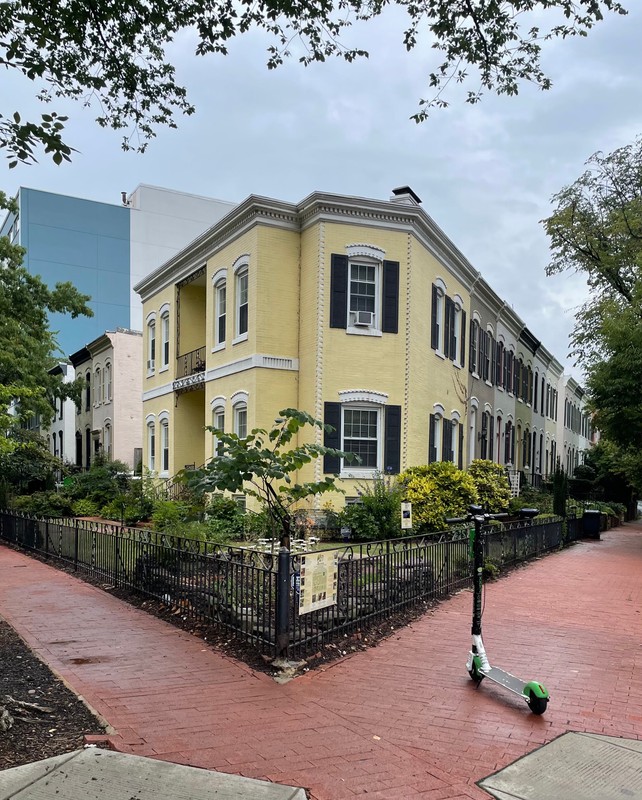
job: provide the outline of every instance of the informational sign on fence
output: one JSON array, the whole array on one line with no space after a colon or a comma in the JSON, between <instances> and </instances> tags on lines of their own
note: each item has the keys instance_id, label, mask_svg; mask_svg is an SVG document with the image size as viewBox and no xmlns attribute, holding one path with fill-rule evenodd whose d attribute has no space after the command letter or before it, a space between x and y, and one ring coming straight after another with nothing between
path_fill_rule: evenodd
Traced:
<instances>
[{"instance_id":1,"label":"informational sign on fence","mask_svg":"<svg viewBox=\"0 0 642 800\"><path fill-rule=\"evenodd\" d=\"M305 614L329 606L336 605L337 599L338 563L339 550L329 550L316 553L308 553L301 556L299 607L299 614Z\"/></svg>"},{"instance_id":2,"label":"informational sign on fence","mask_svg":"<svg viewBox=\"0 0 642 800\"><path fill-rule=\"evenodd\" d=\"M401 502L401 529L412 529L412 504L409 502Z\"/></svg>"}]
</instances>

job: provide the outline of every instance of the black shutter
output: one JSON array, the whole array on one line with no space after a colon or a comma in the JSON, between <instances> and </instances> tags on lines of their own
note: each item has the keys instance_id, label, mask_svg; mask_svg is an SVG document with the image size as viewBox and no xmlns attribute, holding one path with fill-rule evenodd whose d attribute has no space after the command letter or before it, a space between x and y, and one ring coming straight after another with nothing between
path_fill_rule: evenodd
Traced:
<instances>
[{"instance_id":1,"label":"black shutter","mask_svg":"<svg viewBox=\"0 0 642 800\"><path fill-rule=\"evenodd\" d=\"M384 459L384 468L387 473L396 474L400 473L401 428L401 406L397 405L385 406L385 436Z\"/></svg>"},{"instance_id":2,"label":"black shutter","mask_svg":"<svg viewBox=\"0 0 642 800\"><path fill-rule=\"evenodd\" d=\"M494 416L491 414L489 417L489 436L488 455L488 459L492 461L493 459L494 430Z\"/></svg>"},{"instance_id":3,"label":"black shutter","mask_svg":"<svg viewBox=\"0 0 642 800\"><path fill-rule=\"evenodd\" d=\"M435 441L436 435L435 428L436 422L436 418L434 414L430 414L429 431L429 448L428 459L429 463L433 463L437 460L436 455Z\"/></svg>"},{"instance_id":4,"label":"black shutter","mask_svg":"<svg viewBox=\"0 0 642 800\"><path fill-rule=\"evenodd\" d=\"M487 429L488 421L488 417L487 412L483 412L481 420L482 424L481 431L481 459L487 459L487 445L488 427Z\"/></svg>"},{"instance_id":5,"label":"black shutter","mask_svg":"<svg viewBox=\"0 0 642 800\"><path fill-rule=\"evenodd\" d=\"M439 322L437 319L437 311L439 291L436 285L432 284L431 327L431 348L437 351L439 344Z\"/></svg>"},{"instance_id":6,"label":"black shutter","mask_svg":"<svg viewBox=\"0 0 642 800\"><path fill-rule=\"evenodd\" d=\"M330 310L330 327L346 329L347 325L348 301L348 257L344 255L332 254L331 259L331 287Z\"/></svg>"},{"instance_id":7,"label":"black shutter","mask_svg":"<svg viewBox=\"0 0 642 800\"><path fill-rule=\"evenodd\" d=\"M470 324L470 331L469 354L469 371L472 373L476 371L476 321L473 319L471 319Z\"/></svg>"},{"instance_id":8,"label":"black shutter","mask_svg":"<svg viewBox=\"0 0 642 800\"><path fill-rule=\"evenodd\" d=\"M453 361L457 358L456 349L455 314L455 304L453 300L446 296L446 313L448 321L447 328L447 344L444 345L447 349L445 356Z\"/></svg>"},{"instance_id":9,"label":"black shutter","mask_svg":"<svg viewBox=\"0 0 642 800\"><path fill-rule=\"evenodd\" d=\"M382 328L383 332L398 333L399 299L399 262L393 261L383 261L383 317Z\"/></svg>"},{"instance_id":10,"label":"black shutter","mask_svg":"<svg viewBox=\"0 0 642 800\"><path fill-rule=\"evenodd\" d=\"M324 405L324 423L332 426L332 431L324 431L324 446L336 449L340 449L341 443L341 404L336 402L326 402ZM324 473L335 474L340 472L340 458L332 455L324 455Z\"/></svg>"},{"instance_id":11,"label":"black shutter","mask_svg":"<svg viewBox=\"0 0 642 800\"><path fill-rule=\"evenodd\" d=\"M442 417L442 447L441 460L444 462L451 460L450 447L452 440L452 426L449 420ZM448 435L450 428L450 438Z\"/></svg>"},{"instance_id":12,"label":"black shutter","mask_svg":"<svg viewBox=\"0 0 642 800\"><path fill-rule=\"evenodd\" d=\"M465 358L466 336L466 313L462 308L461 315L461 324L460 328L461 334L460 357L460 365L463 369L465 366Z\"/></svg>"},{"instance_id":13,"label":"black shutter","mask_svg":"<svg viewBox=\"0 0 642 800\"><path fill-rule=\"evenodd\" d=\"M492 336L490 337L491 357L491 365L490 374L489 378L491 383L495 383L497 365L497 346L496 342Z\"/></svg>"},{"instance_id":14,"label":"black shutter","mask_svg":"<svg viewBox=\"0 0 642 800\"><path fill-rule=\"evenodd\" d=\"M464 436L464 425L460 422L458 426L459 433L458 452L458 468L463 470L463 458Z\"/></svg>"}]
</instances>

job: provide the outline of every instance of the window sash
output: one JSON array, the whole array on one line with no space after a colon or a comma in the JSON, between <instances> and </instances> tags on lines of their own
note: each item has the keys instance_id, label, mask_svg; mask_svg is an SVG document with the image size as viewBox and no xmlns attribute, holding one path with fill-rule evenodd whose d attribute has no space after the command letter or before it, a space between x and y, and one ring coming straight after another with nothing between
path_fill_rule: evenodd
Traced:
<instances>
[{"instance_id":1,"label":"window sash","mask_svg":"<svg viewBox=\"0 0 642 800\"><path fill-rule=\"evenodd\" d=\"M148 444L149 450L148 465L150 470L155 471L155 425L152 423L148 425Z\"/></svg>"},{"instance_id":2,"label":"window sash","mask_svg":"<svg viewBox=\"0 0 642 800\"><path fill-rule=\"evenodd\" d=\"M169 314L164 314L161 319L162 354L162 366L165 367L169 365Z\"/></svg>"},{"instance_id":3,"label":"window sash","mask_svg":"<svg viewBox=\"0 0 642 800\"><path fill-rule=\"evenodd\" d=\"M161 425L161 439L162 461L162 470L165 472L169 471L169 426L167 421L164 421Z\"/></svg>"},{"instance_id":4,"label":"window sash","mask_svg":"<svg viewBox=\"0 0 642 800\"><path fill-rule=\"evenodd\" d=\"M242 439L247 437L247 406L240 406L235 408L234 414L235 416L235 432L238 437Z\"/></svg>"},{"instance_id":5,"label":"window sash","mask_svg":"<svg viewBox=\"0 0 642 800\"><path fill-rule=\"evenodd\" d=\"M375 316L377 308L377 269L374 265L370 265L355 263L350 263L350 270L349 293L349 312L356 312L361 311L370 312Z\"/></svg>"},{"instance_id":6,"label":"window sash","mask_svg":"<svg viewBox=\"0 0 642 800\"><path fill-rule=\"evenodd\" d=\"M226 284L224 283L216 286L216 319L215 340L215 344L221 344L225 342L226 334Z\"/></svg>"},{"instance_id":7,"label":"window sash","mask_svg":"<svg viewBox=\"0 0 642 800\"><path fill-rule=\"evenodd\" d=\"M242 335L248 332L248 273L244 272L237 276L237 293L238 315L238 323L237 334Z\"/></svg>"},{"instance_id":8,"label":"window sash","mask_svg":"<svg viewBox=\"0 0 642 800\"><path fill-rule=\"evenodd\" d=\"M379 412L374 409L364 409L344 408L343 413L343 441L342 450L360 456L361 462L354 465L356 469L377 469L379 462Z\"/></svg>"}]
</instances>

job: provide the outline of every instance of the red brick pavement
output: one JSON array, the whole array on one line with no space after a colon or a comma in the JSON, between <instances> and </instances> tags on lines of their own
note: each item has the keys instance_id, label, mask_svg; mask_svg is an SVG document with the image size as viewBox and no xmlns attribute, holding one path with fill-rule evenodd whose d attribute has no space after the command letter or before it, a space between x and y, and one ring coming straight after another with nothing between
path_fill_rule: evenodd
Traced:
<instances>
[{"instance_id":1,"label":"red brick pavement","mask_svg":"<svg viewBox=\"0 0 642 800\"><path fill-rule=\"evenodd\" d=\"M5 547L0 547L0 611L38 654L116 728L115 744L123 751L306 787L314 800L340 800L366 794L371 799L478 800L489 797L474 782L569 729L642 738L642 524L629 525L540 560L486 587L485 640L492 661L523 677L542 680L552 697L545 716L536 718L522 701L486 682L477 690L466 674L464 663L469 643L471 594L464 591L369 651L359 653L282 686L203 645L201 641L66 574Z\"/></svg>"}]
</instances>

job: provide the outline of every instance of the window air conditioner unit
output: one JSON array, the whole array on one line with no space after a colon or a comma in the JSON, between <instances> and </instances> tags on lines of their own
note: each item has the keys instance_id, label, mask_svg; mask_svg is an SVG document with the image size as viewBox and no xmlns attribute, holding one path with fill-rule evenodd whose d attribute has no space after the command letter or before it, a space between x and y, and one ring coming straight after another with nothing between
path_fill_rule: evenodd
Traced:
<instances>
[{"instance_id":1,"label":"window air conditioner unit","mask_svg":"<svg viewBox=\"0 0 642 800\"><path fill-rule=\"evenodd\" d=\"M374 313L369 311L357 311L353 313L353 323L355 326L366 327L372 327L374 319Z\"/></svg>"},{"instance_id":2,"label":"window air conditioner unit","mask_svg":"<svg viewBox=\"0 0 642 800\"><path fill-rule=\"evenodd\" d=\"M155 360L151 359L150 358L147 362L147 366L148 370L154 370L155 366Z\"/></svg>"}]
</instances>

